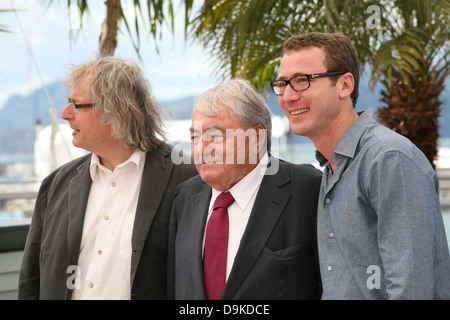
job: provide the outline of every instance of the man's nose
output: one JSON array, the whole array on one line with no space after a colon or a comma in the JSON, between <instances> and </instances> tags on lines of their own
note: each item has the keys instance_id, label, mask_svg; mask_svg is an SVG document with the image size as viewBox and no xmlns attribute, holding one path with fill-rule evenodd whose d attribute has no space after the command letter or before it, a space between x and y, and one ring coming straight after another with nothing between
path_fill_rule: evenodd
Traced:
<instances>
[{"instance_id":1,"label":"man's nose","mask_svg":"<svg viewBox=\"0 0 450 320\"><path fill-rule=\"evenodd\" d=\"M285 90L283 94L277 97L282 101L285 102L285 103L293 101L297 101L301 98L302 94L301 91L294 91L290 85L287 85Z\"/></svg>"},{"instance_id":2,"label":"man's nose","mask_svg":"<svg viewBox=\"0 0 450 320\"><path fill-rule=\"evenodd\" d=\"M196 141L196 142L192 144L192 148L191 151L193 159L195 164L201 164L203 160L203 151L204 147L202 141L200 140L201 141Z\"/></svg>"},{"instance_id":3,"label":"man's nose","mask_svg":"<svg viewBox=\"0 0 450 320\"><path fill-rule=\"evenodd\" d=\"M62 111L61 115L62 119L66 120L70 120L73 119L74 115L74 113L69 103L68 103L64 109Z\"/></svg>"},{"instance_id":4,"label":"man's nose","mask_svg":"<svg viewBox=\"0 0 450 320\"><path fill-rule=\"evenodd\" d=\"M284 93L281 97L284 101L295 101L300 99L301 95L301 91L294 91L291 86L292 85L287 85Z\"/></svg>"}]
</instances>

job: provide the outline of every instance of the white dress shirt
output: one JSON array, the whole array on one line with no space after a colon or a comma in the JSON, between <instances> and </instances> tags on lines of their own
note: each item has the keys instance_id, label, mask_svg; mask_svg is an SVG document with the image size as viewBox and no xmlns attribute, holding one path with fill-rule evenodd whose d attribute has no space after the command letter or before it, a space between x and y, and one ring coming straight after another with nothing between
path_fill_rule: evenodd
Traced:
<instances>
[{"instance_id":1,"label":"white dress shirt","mask_svg":"<svg viewBox=\"0 0 450 320\"><path fill-rule=\"evenodd\" d=\"M227 280L231 270L243 235L247 225L258 191L267 168L268 157L267 152L256 167L229 190L235 200L232 205L228 208L229 222L229 236L227 258L226 278ZM214 203L217 197L223 192L212 188L212 196L210 202L207 220L208 222L214 208ZM206 234L206 227L205 229L205 236Z\"/></svg>"},{"instance_id":2,"label":"white dress shirt","mask_svg":"<svg viewBox=\"0 0 450 320\"><path fill-rule=\"evenodd\" d=\"M80 278L80 286L73 291L72 299L130 299L131 294L130 281L131 258L132 250L131 239L145 159L145 152L135 151L127 161L115 167L114 172L101 165L98 155L93 154L91 159L90 170L92 182L85 215L78 265Z\"/></svg>"}]
</instances>

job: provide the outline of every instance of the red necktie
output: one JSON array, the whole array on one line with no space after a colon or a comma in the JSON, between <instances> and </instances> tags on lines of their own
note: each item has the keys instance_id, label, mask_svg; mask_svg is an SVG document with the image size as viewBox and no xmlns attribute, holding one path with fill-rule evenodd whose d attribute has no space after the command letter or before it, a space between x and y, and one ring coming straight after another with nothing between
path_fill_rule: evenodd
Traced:
<instances>
[{"instance_id":1,"label":"red necktie","mask_svg":"<svg viewBox=\"0 0 450 320\"><path fill-rule=\"evenodd\" d=\"M203 265L204 265L204 281L206 297L209 300L219 300L225 285L226 279L227 250L228 248L228 232L229 224L227 208L235 201L230 192L224 192L219 195L215 202L213 211L208 222L206 234Z\"/></svg>"}]
</instances>

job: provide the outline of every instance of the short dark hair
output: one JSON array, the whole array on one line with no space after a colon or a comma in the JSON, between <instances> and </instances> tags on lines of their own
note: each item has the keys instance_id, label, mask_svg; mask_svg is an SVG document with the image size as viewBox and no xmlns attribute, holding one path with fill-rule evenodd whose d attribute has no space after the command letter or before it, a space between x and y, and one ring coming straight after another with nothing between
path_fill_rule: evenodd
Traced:
<instances>
[{"instance_id":1,"label":"short dark hair","mask_svg":"<svg viewBox=\"0 0 450 320\"><path fill-rule=\"evenodd\" d=\"M283 44L283 53L285 54L290 52L312 47L322 48L325 53L325 65L328 71L337 71L350 72L354 78L354 88L351 97L354 108L356 105L359 94L359 80L360 76L359 69L359 62L357 52L355 48L348 37L340 33L326 33L312 32L291 37ZM335 84L338 78L332 77L331 79Z\"/></svg>"}]
</instances>

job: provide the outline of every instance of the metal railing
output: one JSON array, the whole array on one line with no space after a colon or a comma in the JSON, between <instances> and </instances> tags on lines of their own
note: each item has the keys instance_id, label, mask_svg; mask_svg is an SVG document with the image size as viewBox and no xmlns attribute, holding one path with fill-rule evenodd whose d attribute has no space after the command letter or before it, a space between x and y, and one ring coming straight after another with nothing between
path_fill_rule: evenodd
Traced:
<instances>
[{"instance_id":1,"label":"metal railing","mask_svg":"<svg viewBox=\"0 0 450 320\"><path fill-rule=\"evenodd\" d=\"M38 182L29 180L30 181L10 181L0 182L0 201L4 201L18 199L24 199L31 200L36 198L37 196L39 184ZM439 178L440 193L441 207L446 209L450 208L450 168L441 168L436 170Z\"/></svg>"}]
</instances>

